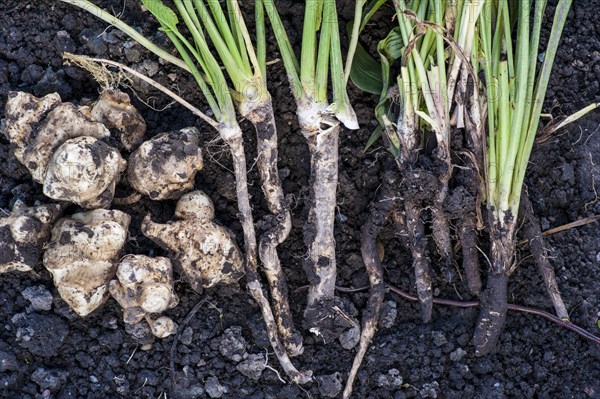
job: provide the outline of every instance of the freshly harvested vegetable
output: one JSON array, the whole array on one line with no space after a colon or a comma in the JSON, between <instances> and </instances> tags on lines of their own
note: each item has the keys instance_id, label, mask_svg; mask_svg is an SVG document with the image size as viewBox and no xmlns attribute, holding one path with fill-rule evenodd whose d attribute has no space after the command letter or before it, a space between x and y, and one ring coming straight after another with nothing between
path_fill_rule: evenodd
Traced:
<instances>
[{"instance_id":1,"label":"freshly harvested vegetable","mask_svg":"<svg viewBox=\"0 0 600 399\"><path fill-rule=\"evenodd\" d=\"M462 97L454 94L458 81L462 90L463 77L467 80L470 71L463 65L465 49L469 53L473 39L472 29L482 6L474 1L454 2L424 1L408 2L397 0L394 4L398 24L378 46L380 58L381 77L378 81L365 69L365 65L377 65L376 61L366 58L363 50L351 75L360 87L380 89L380 101L375 112L380 123L385 145L393 155L402 178L396 180L392 172L387 170L383 185L396 184L398 193L394 194L390 186L381 191L384 197L374 204L371 219L362 232L362 251L371 286L370 296L363 318L363 328L358 350L344 392L344 399L351 395L353 381L375 331L383 298L382 291L382 268L375 246L377 235L385 219L391 215L412 256L418 298L421 305L422 318L426 322L431 319L433 306L431 263L425 226L427 211L431 212L432 237L442 259L441 270L446 280L451 281L453 277L452 247L447 210L450 179L453 175L450 131L458 123L462 129L471 120L457 104L464 102L465 94L461 92ZM363 29L373 14L385 1L372 1L358 31ZM400 59L399 76L390 79L392 64ZM467 201L473 209L461 209L459 213L476 214L475 201ZM463 242L463 251L472 257L472 248ZM481 127L473 123L473 131ZM452 109L456 115L450 119ZM457 40L450 37L452 32ZM456 20L457 14L463 17ZM477 244L471 240L470 245Z\"/></svg>"},{"instance_id":2,"label":"freshly harvested vegetable","mask_svg":"<svg viewBox=\"0 0 600 399\"><path fill-rule=\"evenodd\" d=\"M254 8L262 21L265 12L275 34L297 107L297 113L301 131L307 142L311 156L309 215L304 227L304 240L308 250L304 268L310 284L306 309L304 313L304 327L328 342L336 338L346 329L352 325L350 317L343 311L344 305L335 294L336 266L334 227L338 173L338 146L340 122L350 129L358 129L358 123L346 92L347 74L344 74L335 0L306 1L302 42L301 58L299 62L292 48L274 3L270 1L256 0ZM333 101L327 99L330 71L332 83ZM361 11L364 1L357 2L357 8Z\"/></svg>"},{"instance_id":3,"label":"freshly harvested vegetable","mask_svg":"<svg viewBox=\"0 0 600 399\"><path fill-rule=\"evenodd\" d=\"M59 95L55 93L39 98L27 93L19 92L11 92L6 107L6 127L9 139L15 147L15 156L30 172L34 181L42 184L44 194L55 200L71 202L85 208L107 208L112 201L116 184L125 170L126 164L118 151L99 140L110 137L110 132L103 124L93 120L87 107L77 107L70 103L61 103Z\"/></svg>"},{"instance_id":4,"label":"freshly harvested vegetable","mask_svg":"<svg viewBox=\"0 0 600 399\"><path fill-rule=\"evenodd\" d=\"M0 216L0 273L15 271L30 271L39 263L43 248L49 242L52 225L60 216L63 208L57 204L37 205L30 207L18 199L14 204L11 212Z\"/></svg>"},{"instance_id":5,"label":"freshly harvested vegetable","mask_svg":"<svg viewBox=\"0 0 600 399\"><path fill-rule=\"evenodd\" d=\"M488 107L486 183L485 187L491 243L490 270L486 287L482 295L481 311L474 338L477 355L485 355L495 348L505 323L507 308L507 289L508 279L517 266L515 262L515 239L526 167L531 153L539 125L542 108L554 60L572 0L560 0L555 9L554 19L543 62L538 72L537 67L542 20L546 7L547 0L536 0L532 27L532 0L521 1L509 4L508 0L498 1L486 0L478 26L483 56L474 64L484 74L488 99ZM551 295L561 318L569 319L562 300L556 292ZM553 274L544 276L548 289L555 289L556 285ZM510 27L517 11L518 26L516 31ZM513 53L513 42L516 46Z\"/></svg>"},{"instance_id":6,"label":"freshly harvested vegetable","mask_svg":"<svg viewBox=\"0 0 600 399\"><path fill-rule=\"evenodd\" d=\"M110 281L109 290L111 295L123 309L123 319L126 324L148 323L153 334L159 338L167 337L173 333L175 325L170 318L163 316L153 319L153 315L159 314L178 305L179 299L173 288L172 266L169 258L159 257L154 258L142 255L128 255L119 262L115 280Z\"/></svg>"},{"instance_id":7,"label":"freshly harvested vegetable","mask_svg":"<svg viewBox=\"0 0 600 399\"><path fill-rule=\"evenodd\" d=\"M178 131L163 133L156 136L140 145L138 149L132 153L128 161L127 180L135 190L155 200L176 199L193 187L196 173L203 168L202 150L199 146L199 132L194 126Z\"/></svg>"},{"instance_id":8,"label":"freshly harvested vegetable","mask_svg":"<svg viewBox=\"0 0 600 399\"><path fill-rule=\"evenodd\" d=\"M54 153L47 166L43 186L43 193L54 200L71 202L88 209L103 208L108 208L112 202L116 185L125 171L127 163L116 149L103 142L92 137L82 136L65 141Z\"/></svg>"},{"instance_id":9,"label":"freshly harvested vegetable","mask_svg":"<svg viewBox=\"0 0 600 399\"><path fill-rule=\"evenodd\" d=\"M231 284L237 282L244 274L244 270L241 252L237 246L232 232L214 222L214 206L209 197L201 191L193 191L182 196L177 203L175 213L176 220L163 224L154 223L147 215L142 224L142 232L160 246L173 252L172 259L174 264L182 269L185 281L189 283L197 292L202 292L204 288L208 288L218 284Z\"/></svg>"},{"instance_id":10,"label":"freshly harvested vegetable","mask_svg":"<svg viewBox=\"0 0 600 399\"><path fill-rule=\"evenodd\" d=\"M99 209L76 214L58 220L52 229L51 239L43 258L43 263L47 270L52 274L54 282L62 299L80 316L86 316L105 302L109 295L109 282L114 278L120 253L127 237L130 216L118 210L110 210Z\"/></svg>"},{"instance_id":11,"label":"freshly harvested vegetable","mask_svg":"<svg viewBox=\"0 0 600 399\"><path fill-rule=\"evenodd\" d=\"M123 148L128 151L133 151L142 143L146 129L146 124L144 119L134 106L131 104L129 96L125 93L115 89L106 88L102 91L98 100L90 107L90 115L94 120L104 124L107 128L118 130L120 142Z\"/></svg>"},{"instance_id":12,"label":"freshly harvested vegetable","mask_svg":"<svg viewBox=\"0 0 600 399\"><path fill-rule=\"evenodd\" d=\"M229 147L233 160L240 221L244 232L246 277L249 291L259 305L266 324L270 342L283 368L295 383L305 383L311 379L311 371L298 371L291 362L286 349L293 355L302 352L301 336L295 331L287 303L284 275L276 258L274 249L287 235L289 227L286 207L273 202L283 198L282 191L270 192L279 183L276 172L276 153L272 147L276 140L273 118L266 113L264 117L257 115L255 120L251 115L264 111L270 100L266 90L251 90L257 87L265 88L263 73L265 69L264 54L266 48L264 33L258 32L258 57L255 53L237 0L227 0L228 17L223 11L219 2L207 2L187 0L176 0L177 14L159 0L143 0L142 2L161 24L161 28L177 49L181 59L158 47L122 21L86 0L60 0L79 7L117 27L154 53L190 72L196 81L216 120L206 117L201 118L219 131L221 137ZM268 200L272 211L277 211L280 222L273 231L269 231L261 251L269 258L264 260L277 312L276 318L262 289L258 274L257 244L247 184L247 172L242 133L235 115L234 98L239 105L241 111L258 124L263 121L259 138L259 156L266 165L260 169L263 179L263 190L269 191ZM234 86L229 84L209 44L209 38ZM193 39L186 38L178 28L180 15ZM256 109L244 107L244 98L260 102L261 106Z\"/></svg>"}]
</instances>

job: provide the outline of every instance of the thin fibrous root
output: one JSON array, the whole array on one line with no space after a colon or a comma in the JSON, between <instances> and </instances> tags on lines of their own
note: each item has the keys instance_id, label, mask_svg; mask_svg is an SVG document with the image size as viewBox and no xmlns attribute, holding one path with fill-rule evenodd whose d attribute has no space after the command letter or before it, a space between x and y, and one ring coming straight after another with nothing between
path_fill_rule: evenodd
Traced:
<instances>
[{"instance_id":1,"label":"thin fibrous root","mask_svg":"<svg viewBox=\"0 0 600 399\"><path fill-rule=\"evenodd\" d=\"M270 343L283 369L293 382L300 384L306 383L311 380L312 371L298 371L292 363L284 347L280 341L276 324L273 313L261 287L257 270L257 245L247 186L247 172L242 133L238 125L231 127L224 126L220 130L221 136L228 145L231 151L236 179L236 190L238 203L239 217L244 234L245 254L245 265L247 285L251 295L260 307L265 324Z\"/></svg>"},{"instance_id":2,"label":"thin fibrous root","mask_svg":"<svg viewBox=\"0 0 600 399\"><path fill-rule=\"evenodd\" d=\"M508 310L515 311L522 313L536 315L541 317L557 325L574 332L593 343L600 345L600 337L597 336L576 325L569 321L562 320L553 314L542 309L535 308L514 304L508 303ZM462 301L433 297L434 304L463 308L471 308L480 306L480 301ZM390 291L407 300L412 301L419 301L418 297L408 292L385 283L386 292ZM337 291L345 293L355 293L369 290L370 286L351 288L336 286ZM296 288L296 291L300 291L309 287L307 286Z\"/></svg>"},{"instance_id":3,"label":"thin fibrous root","mask_svg":"<svg viewBox=\"0 0 600 399\"><path fill-rule=\"evenodd\" d=\"M303 351L302 335L295 328L290 310L286 280L277 252L277 246L285 241L289 235L291 228L291 215L286 205L278 171L277 133L271 98L260 101L248 102L246 106L242 107L244 116L254 124L257 136L257 163L262 185L262 189L271 215L267 216L264 225L269 226L260 238L259 247L259 255L269 282L274 309L274 313L280 335L289 355L294 356L300 355Z\"/></svg>"},{"instance_id":4,"label":"thin fibrous root","mask_svg":"<svg viewBox=\"0 0 600 399\"><path fill-rule=\"evenodd\" d=\"M307 306L304 313L304 327L327 342L334 340L346 329L352 326L351 317L339 312L345 307L340 299L335 296L336 266L334 228L338 174L338 144L340 123L328 113L326 104L316 103L308 103L298 105L299 123L303 134L308 143L311 159L311 173L309 181L310 192L308 217L303 229L304 241L308 249L308 256L305 260L304 267L310 286L307 298Z\"/></svg>"},{"instance_id":5,"label":"thin fibrous root","mask_svg":"<svg viewBox=\"0 0 600 399\"><path fill-rule=\"evenodd\" d=\"M519 213L524 218L523 232L529 243L530 249L539 272L543 279L546 289L555 309L557 316L564 321L569 321L569 315L559 290L554 270L549 261L548 253L539 224L534 215L532 205L526 190L523 190L523 194L521 198L521 209Z\"/></svg>"},{"instance_id":6,"label":"thin fibrous root","mask_svg":"<svg viewBox=\"0 0 600 399\"><path fill-rule=\"evenodd\" d=\"M396 201L389 199L398 197L391 193L393 187L397 185L392 172L388 170L384 179L384 185L379 200L371 210L371 214L367 222L362 229L361 251L370 283L370 289L369 298L363 315L362 328L359 344L343 393L343 398L347 399L351 395L354 381L370 343L376 331L385 292L383 277L383 269L377 247L377 238L384 225L385 221L393 210L398 206Z\"/></svg>"}]
</instances>

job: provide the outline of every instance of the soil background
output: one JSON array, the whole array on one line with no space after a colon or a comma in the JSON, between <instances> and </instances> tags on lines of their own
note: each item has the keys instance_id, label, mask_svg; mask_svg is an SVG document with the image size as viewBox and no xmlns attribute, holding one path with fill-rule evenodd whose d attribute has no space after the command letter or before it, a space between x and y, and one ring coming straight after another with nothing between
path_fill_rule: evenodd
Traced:
<instances>
[{"instance_id":1,"label":"soil background","mask_svg":"<svg viewBox=\"0 0 600 399\"><path fill-rule=\"evenodd\" d=\"M305 353L293 361L302 369L312 369L317 379L304 387L282 382L277 376L278 364L269 349L259 310L242 287L208 290L209 301L184 328L175 354L176 386L172 390L168 356L174 337L155 342L152 350L146 351L124 331L120 310L113 299L85 319L74 315L60 298L41 262L32 273L10 273L0 276L0 398L206 398L317 398L335 394L337 381L345 381L354 353L336 342L327 346L305 333ZM536 316L510 313L496 353L476 359L471 342L478 311L435 306L431 324L422 324L417 306L387 293L382 322L359 373L353 398L600 398L600 348ZM10 90L26 91L41 96L57 90L63 100L81 103L98 95L99 87L85 72L62 63L62 51L104 57L123 62L175 88L182 96L205 108L188 76L151 55L115 29L76 8L52 0L3 0L0 5L0 119ZM600 213L600 112L595 112L535 148L526 180L536 215L545 229ZM387 152L381 146L362 151L376 123L372 114L376 98L351 87L350 92L362 129L342 132L336 237L340 285L358 287L368 285L360 253L360 231L380 183ZM307 283L300 263L306 251L301 233L307 210L308 150L298 130L293 102L281 63L269 66L269 80L278 119L281 176L285 191L292 196L293 232L278 250L288 278L295 321L300 324L305 292L295 290ZM574 1L551 79L544 111L560 118L600 99L600 1ZM575 323L599 335L597 323L600 304L600 234L597 223L550 236L547 240L563 297ZM148 125L147 138L161 132L197 124L203 132L206 168L197 177L196 186L214 199L218 220L241 236L236 214L234 182L229 155L216 133L176 104L171 105L159 93L142 91L138 95L155 109L135 100ZM17 198L31 205L37 200L48 201L12 154L7 139L0 134L0 208L9 209ZM172 218L174 201L154 202L144 199L130 207L116 207L131 214L133 219L124 253L165 255L139 232L140 221L148 212L160 223ZM526 248L518 249L522 263L510 280L509 301L553 311ZM390 226L380 238L385 250L386 281L415 292L410 258ZM109 0L96 3L117 14L161 45L169 47L150 15L141 11L136 1ZM255 221L267 212L253 163L255 152L254 130L244 121ZM294 45L299 45L304 3L282 0L277 3ZM200 297L182 282L175 282L181 305L166 313L180 324ZM53 294L52 311L33 311L21 292L31 286L42 286ZM368 27L361 41L372 51L392 23L389 8ZM434 282L436 296L470 300L465 283L460 278L450 285L437 275ZM256 380L241 373L232 352L264 361L269 365ZM364 292L341 296L360 311L367 300ZM352 1L338 1L341 18L352 18ZM270 36L270 60L278 57ZM117 194L127 195L128 189L121 186ZM552 0L546 15L553 13ZM66 214L78 211L72 206ZM546 17L545 30L551 21Z\"/></svg>"}]
</instances>

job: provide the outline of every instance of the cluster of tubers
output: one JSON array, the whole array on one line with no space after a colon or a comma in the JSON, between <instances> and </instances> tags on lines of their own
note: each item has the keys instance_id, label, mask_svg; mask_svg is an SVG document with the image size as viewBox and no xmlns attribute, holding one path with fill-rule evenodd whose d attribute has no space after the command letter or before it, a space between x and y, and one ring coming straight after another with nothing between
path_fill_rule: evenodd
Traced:
<instances>
[{"instance_id":1,"label":"cluster of tubers","mask_svg":"<svg viewBox=\"0 0 600 399\"><path fill-rule=\"evenodd\" d=\"M17 199L11 212L0 214L0 272L31 271L43 255L43 265L51 274L60 296L80 317L90 314L112 296L123 309L123 321L133 329L138 326L149 329L154 336L164 338L176 331L176 324L162 313L176 306L179 301L173 286L173 265L180 270L186 280L197 291L219 284L233 284L243 276L242 256L232 232L214 222L215 211L211 199L201 191L192 191L196 173L203 168L198 129L190 128L160 134L143 143L146 126L145 121L130 102L128 95L116 90L104 90L97 101L89 106L76 106L71 103L63 103L56 92L41 98L22 92L10 92L6 108L5 133L11 143L15 156L30 172L34 181L41 184L45 195L59 203L28 207ZM177 220L164 224L153 223L148 215L143 221L142 232L160 246L169 251L169 258L138 255L127 255L119 260L127 239L130 216L122 211L110 208L119 182L154 200L178 199L175 215ZM83 210L60 218L70 203L77 205ZM130 153L127 162L119 150ZM111 139L111 133L118 138L118 145Z\"/></svg>"}]
</instances>

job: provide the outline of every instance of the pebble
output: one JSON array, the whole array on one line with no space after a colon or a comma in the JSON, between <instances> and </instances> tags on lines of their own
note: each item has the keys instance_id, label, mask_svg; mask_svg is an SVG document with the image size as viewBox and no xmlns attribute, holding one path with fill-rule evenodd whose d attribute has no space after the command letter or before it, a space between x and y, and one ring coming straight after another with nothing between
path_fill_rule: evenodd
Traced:
<instances>
[{"instance_id":1,"label":"pebble","mask_svg":"<svg viewBox=\"0 0 600 399\"><path fill-rule=\"evenodd\" d=\"M444 345L448 342L445 336L442 332L436 331L434 331L433 334L433 343L438 347L440 347Z\"/></svg>"},{"instance_id":2,"label":"pebble","mask_svg":"<svg viewBox=\"0 0 600 399\"><path fill-rule=\"evenodd\" d=\"M339 340L341 345L344 349L349 350L355 347L359 343L361 331L360 327L357 323L355 326L345 331L340 335Z\"/></svg>"},{"instance_id":3,"label":"pebble","mask_svg":"<svg viewBox=\"0 0 600 399\"><path fill-rule=\"evenodd\" d=\"M130 63L136 63L140 61L141 59L141 52L136 48L135 47L131 48L125 47L124 52L125 55L127 59Z\"/></svg>"},{"instance_id":4,"label":"pebble","mask_svg":"<svg viewBox=\"0 0 600 399\"><path fill-rule=\"evenodd\" d=\"M179 339L181 343L188 346L192 343L193 339L193 329L189 326L187 326L182 332Z\"/></svg>"},{"instance_id":5,"label":"pebble","mask_svg":"<svg viewBox=\"0 0 600 399\"><path fill-rule=\"evenodd\" d=\"M152 61L148 60L144 60L142 64L142 68L146 71L147 76L152 77L159 71L159 66L157 62Z\"/></svg>"},{"instance_id":6,"label":"pebble","mask_svg":"<svg viewBox=\"0 0 600 399\"><path fill-rule=\"evenodd\" d=\"M33 88L33 94L39 97L56 91L63 98L69 98L71 95L71 87L64 82L64 70L60 69L58 71L54 71L50 65Z\"/></svg>"},{"instance_id":7,"label":"pebble","mask_svg":"<svg viewBox=\"0 0 600 399\"><path fill-rule=\"evenodd\" d=\"M59 316L34 313L29 314L19 313L14 316L11 320L17 328L16 335L16 340L20 346L28 350L34 355L45 357L52 357L57 355L69 332L67 325Z\"/></svg>"},{"instance_id":8,"label":"pebble","mask_svg":"<svg viewBox=\"0 0 600 399\"><path fill-rule=\"evenodd\" d=\"M342 389L342 383L340 374L341 373L338 372L328 375L319 376L315 377L318 384L318 388L320 393L323 397L327 397L334 398L339 394Z\"/></svg>"},{"instance_id":9,"label":"pebble","mask_svg":"<svg viewBox=\"0 0 600 399\"><path fill-rule=\"evenodd\" d=\"M146 345L150 344L154 341L154 337L148 324L144 321L134 324L130 324L126 323L124 324L125 330L128 334L132 336L136 341L142 345Z\"/></svg>"},{"instance_id":10,"label":"pebble","mask_svg":"<svg viewBox=\"0 0 600 399\"><path fill-rule=\"evenodd\" d=\"M391 328L394 324L397 317L397 305L395 301L387 301L382 304L381 315L379 321L379 325L384 328L387 329Z\"/></svg>"},{"instance_id":11,"label":"pebble","mask_svg":"<svg viewBox=\"0 0 600 399\"><path fill-rule=\"evenodd\" d=\"M248 358L238 364L236 368L240 373L249 378L256 380L258 380L266 366L264 356L261 354L249 354Z\"/></svg>"},{"instance_id":12,"label":"pebble","mask_svg":"<svg viewBox=\"0 0 600 399\"><path fill-rule=\"evenodd\" d=\"M52 304L53 300L52 294L43 286L39 285L40 286L32 286L25 289L22 293L23 297L30 302L34 310L42 310L46 311L51 309Z\"/></svg>"},{"instance_id":13,"label":"pebble","mask_svg":"<svg viewBox=\"0 0 600 399\"><path fill-rule=\"evenodd\" d=\"M66 380L68 375L67 371L57 370L46 370L43 368L37 368L32 375L31 378L42 390L58 391Z\"/></svg>"},{"instance_id":14,"label":"pebble","mask_svg":"<svg viewBox=\"0 0 600 399\"><path fill-rule=\"evenodd\" d=\"M9 371L17 370L18 369L18 365L16 357L14 353L5 351L0 351L0 373L8 370Z\"/></svg>"},{"instance_id":15,"label":"pebble","mask_svg":"<svg viewBox=\"0 0 600 399\"><path fill-rule=\"evenodd\" d=\"M435 399L438 397L437 390L438 388L439 390L439 382L435 381L431 383L427 383L423 385L420 391L420 394L422 398L431 398Z\"/></svg>"},{"instance_id":16,"label":"pebble","mask_svg":"<svg viewBox=\"0 0 600 399\"><path fill-rule=\"evenodd\" d=\"M450 359L455 362L457 362L461 360L467 353L466 351L461 348L457 348L457 349L450 353Z\"/></svg>"},{"instance_id":17,"label":"pebble","mask_svg":"<svg viewBox=\"0 0 600 399\"><path fill-rule=\"evenodd\" d=\"M219 398L229 391L227 388L220 384L218 377L211 376L213 377L208 377L205 384L204 389L208 395L212 398Z\"/></svg>"},{"instance_id":18,"label":"pebble","mask_svg":"<svg viewBox=\"0 0 600 399\"><path fill-rule=\"evenodd\" d=\"M130 389L130 385L125 375L121 374L122 375L114 376L113 380L116 386L116 391L120 394L126 396L128 395Z\"/></svg>"},{"instance_id":19,"label":"pebble","mask_svg":"<svg viewBox=\"0 0 600 399\"><path fill-rule=\"evenodd\" d=\"M396 388L402 385L404 379L400 375L399 370L393 368L389 370L387 374L380 374L377 378L377 382L379 387L385 387Z\"/></svg>"},{"instance_id":20,"label":"pebble","mask_svg":"<svg viewBox=\"0 0 600 399\"><path fill-rule=\"evenodd\" d=\"M219 350L224 357L235 362L241 361L246 353L246 341L242 335L242 327L238 326L232 326L226 330L220 339Z\"/></svg>"}]
</instances>

